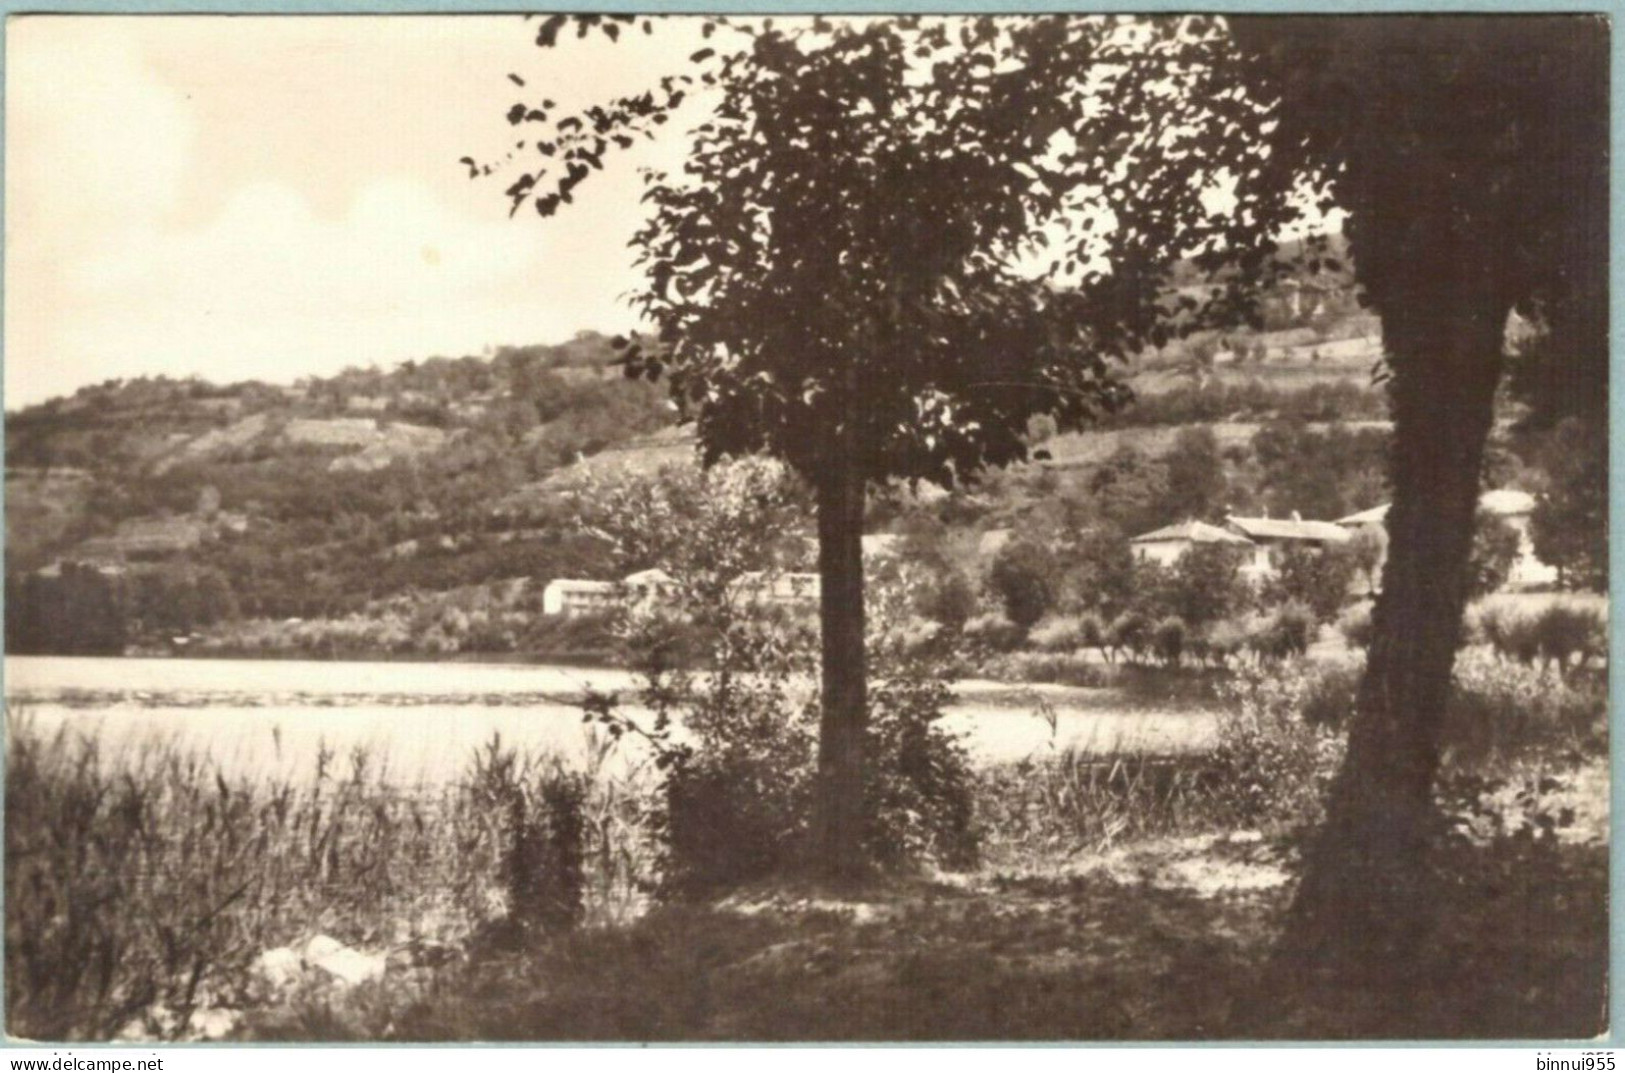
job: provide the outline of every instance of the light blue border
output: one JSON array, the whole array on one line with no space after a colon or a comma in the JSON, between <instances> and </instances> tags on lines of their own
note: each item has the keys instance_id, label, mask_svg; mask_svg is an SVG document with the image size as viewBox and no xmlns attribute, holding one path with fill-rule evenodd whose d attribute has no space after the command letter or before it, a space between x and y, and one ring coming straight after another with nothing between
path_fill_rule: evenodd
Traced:
<instances>
[{"instance_id":1,"label":"light blue border","mask_svg":"<svg viewBox=\"0 0 1625 1073\"><path fill-rule=\"evenodd\" d=\"M1625 446L1618 431L1625 422L1625 352L1621 312L1625 281L1621 254L1625 249L1625 207L1620 196L1625 140L1625 0L1373 0L937 0L710 0L704 3L621 0L525 3L521 0L151 0L0 0L0 88L7 73L4 48L11 16L31 14L425 15L595 11L676 14L768 13L773 14L969 14L1187 12L1282 14L1517 13L1594 13L1612 16L1610 229L1610 522L1625 499ZM1615 910L1625 879L1618 822L1625 765L1617 748L1625 642L1613 616L1625 597L1625 581L1620 571L1625 535L1610 525L1610 684L1611 782L1609 1034L1590 1045L1567 1040L1314 1042L1310 1041L1099 1041L954 1043L954 1047L1177 1048L1486 1048L1572 1052L1619 1047L1625 1036L1625 983L1619 971L1625 960L1625 931ZM773 1046L768 1044L541 1043L341 1044L322 1043L162 1044L154 1049L229 1050L238 1047L337 1047L379 1050L509 1047L546 1048L591 1046L600 1048ZM858 1043L797 1044L793 1046L831 1048L941 1046L928 1043ZM71 1050L133 1049L126 1043L72 1043ZM4 219L5 154L0 151L0 219ZM6 145L4 109L0 107L0 146ZM0 1048L29 1046L0 1040Z\"/></svg>"}]
</instances>

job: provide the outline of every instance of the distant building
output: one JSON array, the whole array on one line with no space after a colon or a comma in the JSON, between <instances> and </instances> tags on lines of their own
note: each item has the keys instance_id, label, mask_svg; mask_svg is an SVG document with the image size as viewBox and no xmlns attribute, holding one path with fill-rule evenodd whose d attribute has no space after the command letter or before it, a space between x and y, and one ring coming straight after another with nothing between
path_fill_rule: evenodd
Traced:
<instances>
[{"instance_id":1,"label":"distant building","mask_svg":"<svg viewBox=\"0 0 1625 1073\"><path fill-rule=\"evenodd\" d=\"M1231 546L1240 549L1252 548L1252 543L1249 539L1219 526L1195 520L1168 526L1131 538L1130 542L1136 559L1170 567L1194 545L1212 545Z\"/></svg>"},{"instance_id":2,"label":"distant building","mask_svg":"<svg viewBox=\"0 0 1625 1073\"><path fill-rule=\"evenodd\" d=\"M543 589L543 614L569 617L606 612L627 600L639 605L647 601L669 600L676 595L676 580L663 570L655 568L636 572L617 582L568 579L553 579ZM738 577L735 592L750 599L781 606L803 606L818 603L821 577L815 573L779 573L749 572Z\"/></svg>"},{"instance_id":3,"label":"distant building","mask_svg":"<svg viewBox=\"0 0 1625 1073\"><path fill-rule=\"evenodd\" d=\"M1519 542L1518 552L1510 570L1506 587L1520 589L1553 584L1557 581L1557 569L1538 559L1534 552L1530 527L1530 519L1536 502L1533 495L1516 489L1499 489L1483 492L1479 499L1479 511L1499 518L1517 533ZM1383 504L1339 520L1338 524L1356 531L1380 531L1386 539L1386 518L1390 504ZM1383 546L1385 554L1387 544L1384 538Z\"/></svg>"},{"instance_id":4,"label":"distant building","mask_svg":"<svg viewBox=\"0 0 1625 1073\"><path fill-rule=\"evenodd\" d=\"M570 579L552 579L543 589L543 611L545 615L554 616L575 617L607 611L613 607L618 597L617 585L612 582Z\"/></svg>"},{"instance_id":5,"label":"distant building","mask_svg":"<svg viewBox=\"0 0 1625 1073\"><path fill-rule=\"evenodd\" d=\"M739 588L745 595L760 601L780 606L798 606L817 605L820 597L820 574L800 572L769 575L755 570L740 576L738 583Z\"/></svg>"},{"instance_id":6,"label":"distant building","mask_svg":"<svg viewBox=\"0 0 1625 1073\"><path fill-rule=\"evenodd\" d=\"M1292 547L1323 551L1328 548L1347 544L1352 538L1352 532L1338 524L1322 521L1304 520L1295 511L1290 519L1274 519L1267 517L1249 518L1234 516L1227 517L1226 526L1232 531L1247 538L1254 548L1251 558L1242 566L1242 573L1256 581L1272 575L1275 570L1272 554L1276 550Z\"/></svg>"}]
</instances>

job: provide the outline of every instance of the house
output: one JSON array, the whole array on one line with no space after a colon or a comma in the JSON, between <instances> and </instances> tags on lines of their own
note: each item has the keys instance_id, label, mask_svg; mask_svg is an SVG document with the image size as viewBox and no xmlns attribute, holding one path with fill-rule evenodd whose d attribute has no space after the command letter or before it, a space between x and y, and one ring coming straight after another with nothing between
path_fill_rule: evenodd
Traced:
<instances>
[{"instance_id":1,"label":"house","mask_svg":"<svg viewBox=\"0 0 1625 1073\"><path fill-rule=\"evenodd\" d=\"M1538 559L1534 552L1529 522L1536 502L1530 493L1513 489L1496 489L1483 492L1479 499L1479 511L1499 518L1518 534L1519 548L1508 575L1507 588L1522 589L1553 584L1557 581L1557 569ZM1366 531L1380 534L1386 559L1386 520L1389 504L1383 504L1339 520L1338 524L1356 531Z\"/></svg>"},{"instance_id":2,"label":"house","mask_svg":"<svg viewBox=\"0 0 1625 1073\"><path fill-rule=\"evenodd\" d=\"M1130 542L1136 560L1154 562L1164 566L1171 566L1190 548L1198 544L1232 546L1239 549L1252 548L1252 542L1245 537L1219 526L1195 520L1168 526L1131 538Z\"/></svg>"},{"instance_id":3,"label":"house","mask_svg":"<svg viewBox=\"0 0 1625 1073\"><path fill-rule=\"evenodd\" d=\"M613 607L618 597L618 586L613 582L571 579L552 579L543 589L543 614L551 616L575 617L603 612Z\"/></svg>"},{"instance_id":4,"label":"house","mask_svg":"<svg viewBox=\"0 0 1625 1073\"><path fill-rule=\"evenodd\" d=\"M820 575L816 573L796 572L768 575L758 570L741 575L738 581L739 591L754 600L780 606L800 606L817 605L820 597Z\"/></svg>"},{"instance_id":5,"label":"house","mask_svg":"<svg viewBox=\"0 0 1625 1073\"><path fill-rule=\"evenodd\" d=\"M1225 523L1229 530L1247 538L1254 547L1251 557L1240 569L1243 574L1256 582L1274 573L1273 552L1291 547L1320 551L1347 544L1352 538L1350 531L1339 524L1302 519L1295 511L1290 519L1228 516Z\"/></svg>"}]
</instances>

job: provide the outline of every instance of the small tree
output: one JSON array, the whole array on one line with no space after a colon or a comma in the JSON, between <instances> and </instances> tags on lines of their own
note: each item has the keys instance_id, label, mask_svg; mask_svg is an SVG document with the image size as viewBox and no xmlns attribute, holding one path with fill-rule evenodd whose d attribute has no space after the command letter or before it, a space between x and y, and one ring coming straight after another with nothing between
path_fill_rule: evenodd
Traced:
<instances>
[{"instance_id":1,"label":"small tree","mask_svg":"<svg viewBox=\"0 0 1625 1073\"><path fill-rule=\"evenodd\" d=\"M1243 608L1250 594L1247 582L1240 574L1241 555L1232 547L1219 544L1198 544L1191 547L1174 563L1166 578L1163 599L1169 611L1193 629L1199 629L1215 621L1229 617Z\"/></svg>"},{"instance_id":2,"label":"small tree","mask_svg":"<svg viewBox=\"0 0 1625 1073\"><path fill-rule=\"evenodd\" d=\"M1267 591L1273 599L1283 604L1296 602L1307 608L1318 623L1332 622L1349 598L1350 585L1356 568L1354 557L1341 548L1331 547L1320 549L1289 546L1277 553L1275 560L1276 572L1270 580Z\"/></svg>"},{"instance_id":3,"label":"small tree","mask_svg":"<svg viewBox=\"0 0 1625 1073\"><path fill-rule=\"evenodd\" d=\"M1535 555L1558 570L1561 582L1568 587L1606 590L1608 571L1608 447L1605 427L1601 422L1570 417L1558 425L1545 452L1551 486L1539 497L1529 525Z\"/></svg>"},{"instance_id":4,"label":"small tree","mask_svg":"<svg viewBox=\"0 0 1625 1073\"><path fill-rule=\"evenodd\" d=\"M1042 412L1069 426L1123 399L1073 302L1017 273L1011 255L1028 242L1034 221L1059 211L1057 195L1034 170L1069 111L1066 100L1034 92L1029 72L999 70L998 59L1014 45L989 22L955 40L940 19L735 26L748 40L700 77L720 90L715 112L696 133L681 176L653 175L647 193L654 219L633 239L648 279L633 302L656 327L654 338L625 349L628 375L669 378L674 397L695 421L704 459L764 451L785 460L814 487L818 522L823 684L816 825L819 861L838 876L861 871L867 694L861 540L867 489L891 477L951 484L981 470L1027 457L1026 423ZM555 212L611 149L664 122L695 81L688 75L660 80L661 90L554 120L549 106L516 105L509 118L548 124L547 163L508 188L516 207L530 200L544 216ZM569 19L556 15L543 22L538 41L550 46ZM582 19L614 37L631 18ZM709 47L691 58L699 64L718 55Z\"/></svg>"},{"instance_id":5,"label":"small tree","mask_svg":"<svg viewBox=\"0 0 1625 1073\"><path fill-rule=\"evenodd\" d=\"M1473 597L1483 596L1496 591L1506 584L1519 554L1521 542L1519 534L1511 525L1498 516L1481 510L1475 524L1474 538L1469 561L1469 594Z\"/></svg>"},{"instance_id":6,"label":"small tree","mask_svg":"<svg viewBox=\"0 0 1625 1073\"><path fill-rule=\"evenodd\" d=\"M1047 546L1030 540L1018 539L1009 542L999 551L989 571L988 584L998 597L1009 620L1025 631L1029 629L1054 607L1058 591L1059 565L1055 555Z\"/></svg>"}]
</instances>

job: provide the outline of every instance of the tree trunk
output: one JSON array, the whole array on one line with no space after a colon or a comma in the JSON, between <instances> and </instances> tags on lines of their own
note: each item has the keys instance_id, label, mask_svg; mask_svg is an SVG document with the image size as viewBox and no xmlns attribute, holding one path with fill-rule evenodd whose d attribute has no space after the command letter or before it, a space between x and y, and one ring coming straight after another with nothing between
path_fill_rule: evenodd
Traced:
<instances>
[{"instance_id":1,"label":"tree trunk","mask_svg":"<svg viewBox=\"0 0 1625 1073\"><path fill-rule=\"evenodd\" d=\"M1294 977L1311 970L1350 979L1375 973L1384 978L1384 994L1400 999L1392 977L1418 949L1427 928L1424 848L1437 827L1433 788L1439 764L1443 718L1468 590L1468 568L1486 438L1491 428L1508 304L1488 285L1456 279L1409 277L1416 289L1383 305L1384 337L1394 371L1393 499L1387 518L1389 553L1374 614L1373 639L1350 733L1347 756L1329 796L1326 821L1307 857L1304 875L1278 952L1277 968Z\"/></svg>"},{"instance_id":2,"label":"tree trunk","mask_svg":"<svg viewBox=\"0 0 1625 1073\"><path fill-rule=\"evenodd\" d=\"M822 703L813 835L816 866L828 877L843 880L855 878L865 870L864 836L864 750L867 716L864 589L862 546L865 482L854 448L852 430L844 429L836 435L832 463L816 484L821 588L820 619L822 638Z\"/></svg>"}]
</instances>

